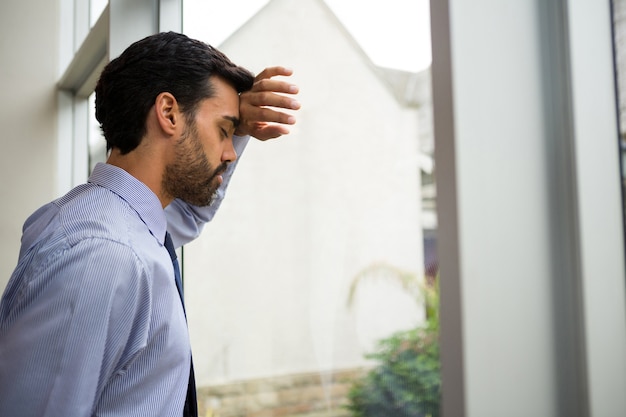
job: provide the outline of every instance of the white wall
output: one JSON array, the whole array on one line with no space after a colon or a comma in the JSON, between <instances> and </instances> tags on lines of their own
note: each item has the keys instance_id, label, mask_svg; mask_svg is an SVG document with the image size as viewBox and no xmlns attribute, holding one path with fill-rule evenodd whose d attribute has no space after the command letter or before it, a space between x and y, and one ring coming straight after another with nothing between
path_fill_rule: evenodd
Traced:
<instances>
[{"instance_id":1,"label":"white wall","mask_svg":"<svg viewBox=\"0 0 626 417\"><path fill-rule=\"evenodd\" d=\"M2 147L0 170L0 194L2 198L0 213L0 287L4 288L17 261L22 224L29 214L41 205L56 197L56 99L55 85L58 75L58 1L49 0L0 1L0 88L2 99L0 103L0 119Z\"/></svg>"}]
</instances>

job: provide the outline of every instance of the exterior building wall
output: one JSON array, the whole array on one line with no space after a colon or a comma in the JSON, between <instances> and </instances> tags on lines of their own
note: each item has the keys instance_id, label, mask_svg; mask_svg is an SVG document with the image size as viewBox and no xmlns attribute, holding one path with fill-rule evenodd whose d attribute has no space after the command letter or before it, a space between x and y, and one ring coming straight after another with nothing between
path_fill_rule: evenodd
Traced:
<instances>
[{"instance_id":1,"label":"exterior building wall","mask_svg":"<svg viewBox=\"0 0 626 417\"><path fill-rule=\"evenodd\" d=\"M409 327L422 320L423 310L401 289L378 276L360 286L354 306L346 306L350 285L361 272L373 273L379 265L402 269L419 277L423 274L417 110L400 106L365 56L322 2L316 0L292 1L273 0L220 47L234 61L258 72L267 66L279 64L294 68L293 81L300 86L298 122L287 137L263 143L253 140L244 153L231 184L228 195L215 219L206 227L202 237L184 249L188 313L198 386L269 376L353 368L365 364L362 353L371 351L375 340L388 336L395 330Z\"/></svg>"}]
</instances>

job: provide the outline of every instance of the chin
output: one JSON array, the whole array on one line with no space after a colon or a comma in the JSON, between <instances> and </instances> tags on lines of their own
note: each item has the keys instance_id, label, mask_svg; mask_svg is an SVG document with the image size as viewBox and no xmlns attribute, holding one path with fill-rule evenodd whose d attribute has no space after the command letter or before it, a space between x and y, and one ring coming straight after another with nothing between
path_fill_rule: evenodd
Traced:
<instances>
[{"instance_id":1,"label":"chin","mask_svg":"<svg viewBox=\"0 0 626 417\"><path fill-rule=\"evenodd\" d=\"M198 204L194 204L194 205L202 207L210 206L213 202L217 200L218 196L217 190L213 190L208 196L201 198L203 199L198 199Z\"/></svg>"},{"instance_id":2,"label":"chin","mask_svg":"<svg viewBox=\"0 0 626 417\"><path fill-rule=\"evenodd\" d=\"M218 195L217 189L213 191L208 199L208 203L206 204L207 206L212 204L217 200L219 196Z\"/></svg>"}]
</instances>

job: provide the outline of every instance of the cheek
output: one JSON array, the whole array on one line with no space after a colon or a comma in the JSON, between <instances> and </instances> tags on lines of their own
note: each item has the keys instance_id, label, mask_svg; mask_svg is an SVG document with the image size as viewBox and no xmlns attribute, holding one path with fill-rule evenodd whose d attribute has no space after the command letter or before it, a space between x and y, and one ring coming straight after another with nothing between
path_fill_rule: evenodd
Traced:
<instances>
[{"instance_id":1,"label":"cheek","mask_svg":"<svg viewBox=\"0 0 626 417\"><path fill-rule=\"evenodd\" d=\"M211 136L213 137L206 137L201 141L204 154L209 161L213 164L221 161L222 154L225 150L225 143L228 141L223 141L218 138Z\"/></svg>"},{"instance_id":2,"label":"cheek","mask_svg":"<svg viewBox=\"0 0 626 417\"><path fill-rule=\"evenodd\" d=\"M208 156L210 154L212 146L205 135L196 135L195 139L196 145L196 152L203 154L204 156Z\"/></svg>"}]
</instances>

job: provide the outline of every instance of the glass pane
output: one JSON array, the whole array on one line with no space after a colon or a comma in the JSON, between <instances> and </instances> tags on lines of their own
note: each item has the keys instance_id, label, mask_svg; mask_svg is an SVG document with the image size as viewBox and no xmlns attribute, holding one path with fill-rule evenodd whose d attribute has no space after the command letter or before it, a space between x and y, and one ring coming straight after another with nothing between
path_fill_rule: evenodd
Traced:
<instances>
[{"instance_id":1,"label":"glass pane","mask_svg":"<svg viewBox=\"0 0 626 417\"><path fill-rule=\"evenodd\" d=\"M104 10L108 4L108 0L90 0L90 10L89 8L90 16L90 27L93 27Z\"/></svg>"},{"instance_id":2,"label":"glass pane","mask_svg":"<svg viewBox=\"0 0 626 417\"><path fill-rule=\"evenodd\" d=\"M428 1L375 0L370 2L303 0L242 0L228 2L185 0L184 23L185 33L215 45L237 63L257 73L267 66L283 65L294 69L293 82L300 86L298 122L286 137L263 143L252 139L241 158L219 214L184 252L187 308L199 395L200 416L276 416L425 415L439 415L439 377L436 298L425 299L425 294L435 293L437 276L434 148L430 85L430 37Z\"/></svg>"}]
</instances>

